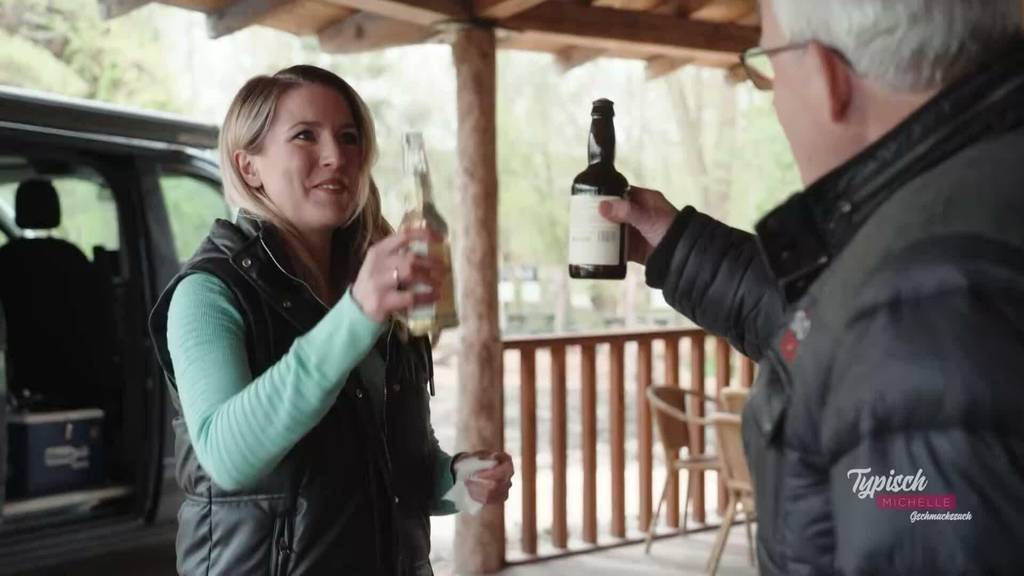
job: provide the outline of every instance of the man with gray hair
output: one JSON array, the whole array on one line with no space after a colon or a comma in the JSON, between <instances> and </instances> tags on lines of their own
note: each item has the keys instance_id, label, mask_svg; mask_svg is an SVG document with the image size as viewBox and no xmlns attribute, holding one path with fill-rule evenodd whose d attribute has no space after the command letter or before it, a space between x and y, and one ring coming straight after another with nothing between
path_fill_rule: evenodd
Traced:
<instances>
[{"instance_id":1,"label":"man with gray hair","mask_svg":"<svg viewBox=\"0 0 1024 576\"><path fill-rule=\"evenodd\" d=\"M633 187L627 200L604 202L602 215L630 226L630 258L646 265L646 278L676 309L759 362L758 376L744 415L744 436L757 494L760 568L763 574L1024 574L1024 416L1024 51L1020 0L763 0L761 45L743 55L742 62L756 87L774 91L774 104L806 187L760 220L756 236L731 228L689 207L677 212L659 192Z\"/></svg>"}]
</instances>

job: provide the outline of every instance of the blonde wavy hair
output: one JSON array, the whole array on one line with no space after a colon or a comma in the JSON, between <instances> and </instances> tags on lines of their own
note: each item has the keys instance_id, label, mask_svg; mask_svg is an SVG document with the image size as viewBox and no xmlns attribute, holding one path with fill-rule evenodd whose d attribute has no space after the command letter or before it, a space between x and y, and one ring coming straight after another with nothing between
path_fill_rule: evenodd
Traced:
<instances>
[{"instance_id":1,"label":"blonde wavy hair","mask_svg":"<svg viewBox=\"0 0 1024 576\"><path fill-rule=\"evenodd\" d=\"M374 124L368 107L355 90L344 80L330 71L310 65L297 65L282 70L270 76L264 75L256 76L245 83L231 102L220 133L219 152L227 201L233 206L271 224L291 241L287 243L297 258L293 258L299 276L319 294L335 298L335 286L316 269L312 257L299 240L299 231L284 216L262 188L255 188L247 184L234 157L237 150L258 155L269 130L280 98L289 90L305 84L315 84L337 91L350 107L362 146L362 161L357 186L357 206L350 220L336 231L332 254L332 270L342 270L341 281L345 284L352 282L370 246L391 233L393 229L383 217L379 192L372 178L371 169L378 155Z\"/></svg>"}]
</instances>

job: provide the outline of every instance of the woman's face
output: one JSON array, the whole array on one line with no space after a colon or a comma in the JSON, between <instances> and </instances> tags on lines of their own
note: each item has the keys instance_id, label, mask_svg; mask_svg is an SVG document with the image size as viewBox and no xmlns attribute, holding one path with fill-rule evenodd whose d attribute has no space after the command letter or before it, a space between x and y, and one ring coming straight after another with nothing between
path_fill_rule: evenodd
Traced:
<instances>
[{"instance_id":1,"label":"woman's face","mask_svg":"<svg viewBox=\"0 0 1024 576\"><path fill-rule=\"evenodd\" d=\"M361 137L354 122L352 112L344 97L335 90L316 84L303 84L288 90L280 97L268 132L257 154L238 153L236 157L248 184L263 187L266 193L285 218L300 231L315 233L333 229L347 222L358 205L357 192L363 152Z\"/></svg>"}]
</instances>

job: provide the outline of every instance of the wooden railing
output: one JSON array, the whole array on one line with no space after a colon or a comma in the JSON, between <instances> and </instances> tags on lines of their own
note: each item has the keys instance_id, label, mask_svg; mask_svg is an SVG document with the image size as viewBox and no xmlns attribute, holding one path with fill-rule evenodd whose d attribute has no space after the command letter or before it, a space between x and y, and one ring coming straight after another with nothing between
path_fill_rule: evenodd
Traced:
<instances>
[{"instance_id":1,"label":"wooden railing","mask_svg":"<svg viewBox=\"0 0 1024 576\"><path fill-rule=\"evenodd\" d=\"M514 413L506 412L506 440L518 438L518 455L515 445L509 450L517 461L517 483L521 488L520 546L508 548L510 558L529 559L563 554L571 549L601 548L639 539L648 527L655 502L655 484L660 488L663 476L654 479L654 440L646 390L651 385L688 386L714 398L725 385L751 386L755 364L730 348L728 342L693 329L575 335L507 338L503 343L506 370L505 395L513 406L518 396L518 431ZM540 421L551 429L546 439L550 453L550 485L538 486L538 399L549 416ZM610 501L598 501L598 445L599 423L608 429ZM578 440L568 436L569 422L578 417L582 473L581 485L569 485L569 444ZM627 449L634 447L638 457L636 495L635 524L627 522ZM550 490L550 535L538 551L538 489ZM670 483L665 522L672 528L679 528L679 474ZM696 523L706 523L706 488L703 476L697 479L692 515ZM567 505L571 495L583 498L578 534L571 536ZM705 372L708 346L713 346L714 386ZM627 435L628 393L632 398L635 431ZM598 415L598 392L605 386L607 414ZM610 517L607 536L599 533L599 516ZM578 414L570 414L571 391L578 391ZM718 490L717 509L725 509L725 490ZM512 381L517 359L519 386ZM580 538L582 545L570 546L570 537ZM569 370L572 361L579 361L579 371ZM538 385L549 393L538 398ZM506 518L515 517L514 511L506 509ZM548 366L539 376L539 364ZM734 379L733 363L740 369ZM578 374L578 378L567 378L568 373Z\"/></svg>"}]
</instances>

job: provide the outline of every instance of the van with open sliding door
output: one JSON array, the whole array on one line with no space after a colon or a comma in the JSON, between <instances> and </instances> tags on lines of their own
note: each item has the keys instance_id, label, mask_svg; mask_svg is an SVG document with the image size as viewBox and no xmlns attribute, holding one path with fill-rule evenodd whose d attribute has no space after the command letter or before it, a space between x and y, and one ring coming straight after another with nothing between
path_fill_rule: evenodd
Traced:
<instances>
[{"instance_id":1,"label":"van with open sliding door","mask_svg":"<svg viewBox=\"0 0 1024 576\"><path fill-rule=\"evenodd\" d=\"M161 291L205 235L214 217L228 217L214 157L217 128L175 117L10 89L0 89L0 574L73 563L84 558L163 541L172 546L179 493L174 482L167 391L147 332L147 316Z\"/></svg>"}]
</instances>

